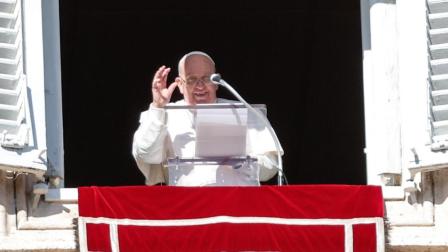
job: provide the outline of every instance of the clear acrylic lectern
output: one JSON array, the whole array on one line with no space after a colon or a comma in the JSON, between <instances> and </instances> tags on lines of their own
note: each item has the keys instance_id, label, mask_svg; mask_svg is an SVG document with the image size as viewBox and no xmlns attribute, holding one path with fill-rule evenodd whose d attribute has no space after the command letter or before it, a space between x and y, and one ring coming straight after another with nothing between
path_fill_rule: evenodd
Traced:
<instances>
[{"instance_id":1,"label":"clear acrylic lectern","mask_svg":"<svg viewBox=\"0 0 448 252\"><path fill-rule=\"evenodd\" d=\"M232 157L198 158L187 159L185 158L174 158L168 160L168 166L169 178L168 185L186 185L209 186L255 186L260 185L259 178L259 169L256 158L252 158L248 156L246 158L242 157Z\"/></svg>"},{"instance_id":2,"label":"clear acrylic lectern","mask_svg":"<svg viewBox=\"0 0 448 252\"><path fill-rule=\"evenodd\" d=\"M250 111L242 104L238 103L225 103L221 104L208 104L192 106L178 105L167 106L166 109L175 109L186 110L193 115L195 134L195 157L176 157L167 159L168 175L168 185L177 186L254 186L260 185L259 178L259 169L256 157L252 157L248 154L247 147L247 133L250 128L255 129L260 126L255 115L252 115ZM266 114L266 107L263 105L254 105L254 107Z\"/></svg>"}]
</instances>

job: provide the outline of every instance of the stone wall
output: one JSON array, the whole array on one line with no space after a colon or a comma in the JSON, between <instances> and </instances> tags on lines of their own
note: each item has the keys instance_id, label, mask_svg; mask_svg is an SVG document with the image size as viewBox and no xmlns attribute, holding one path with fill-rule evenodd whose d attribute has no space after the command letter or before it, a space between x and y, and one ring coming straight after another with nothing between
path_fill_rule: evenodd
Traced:
<instances>
[{"instance_id":1,"label":"stone wall","mask_svg":"<svg viewBox=\"0 0 448 252\"><path fill-rule=\"evenodd\" d=\"M70 202L66 201L52 202L46 201L46 195L34 194L33 191L40 192L35 186L38 181L34 175L22 173L17 174L0 170L0 251L77 251L77 244L76 219L78 215L78 207L75 201Z\"/></svg>"},{"instance_id":2,"label":"stone wall","mask_svg":"<svg viewBox=\"0 0 448 252\"><path fill-rule=\"evenodd\" d=\"M385 203L386 209L386 214L389 225L387 232L387 251L397 252L406 251L448 251L448 169L444 169L421 174L421 180L417 182L417 191L410 193L403 193L403 198L386 199Z\"/></svg>"}]
</instances>

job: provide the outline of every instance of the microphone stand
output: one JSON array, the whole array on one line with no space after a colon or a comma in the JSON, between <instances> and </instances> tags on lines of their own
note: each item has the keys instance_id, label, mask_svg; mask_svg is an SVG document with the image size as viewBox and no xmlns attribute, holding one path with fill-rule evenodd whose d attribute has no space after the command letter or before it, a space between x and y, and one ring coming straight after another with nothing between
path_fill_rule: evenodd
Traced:
<instances>
[{"instance_id":1,"label":"microphone stand","mask_svg":"<svg viewBox=\"0 0 448 252\"><path fill-rule=\"evenodd\" d=\"M280 148L281 149L279 140L275 132L269 122L265 116L261 114L261 112L255 109L240 96L237 91L232 88L230 84L223 80L219 74L212 74L210 79L214 84L223 86L227 89L241 102L252 112L263 122L268 129L274 141L277 153L278 167L279 168L278 173L278 184L279 186L283 185L283 166L281 154Z\"/></svg>"}]
</instances>

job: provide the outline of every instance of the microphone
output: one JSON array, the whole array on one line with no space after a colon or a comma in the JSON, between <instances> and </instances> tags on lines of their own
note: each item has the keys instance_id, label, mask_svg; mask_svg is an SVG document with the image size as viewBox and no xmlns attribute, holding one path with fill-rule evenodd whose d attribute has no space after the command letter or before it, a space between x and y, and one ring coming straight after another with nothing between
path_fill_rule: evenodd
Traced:
<instances>
[{"instance_id":1,"label":"microphone","mask_svg":"<svg viewBox=\"0 0 448 252\"><path fill-rule=\"evenodd\" d=\"M215 73L210 76L210 81L216 85L224 86L227 89L241 102L252 112L260 119L269 131L273 139L276 148L278 164L278 185L283 185L283 169L281 153L281 149L279 140L274 130L265 116L259 111L255 109L240 96L237 91L232 88L226 81L222 79L220 74Z\"/></svg>"},{"instance_id":2,"label":"microphone","mask_svg":"<svg viewBox=\"0 0 448 252\"><path fill-rule=\"evenodd\" d=\"M211 75L210 78L210 79L212 82L213 83L217 85L220 85L220 81L222 80L221 77L221 75L217 73L215 73Z\"/></svg>"}]
</instances>

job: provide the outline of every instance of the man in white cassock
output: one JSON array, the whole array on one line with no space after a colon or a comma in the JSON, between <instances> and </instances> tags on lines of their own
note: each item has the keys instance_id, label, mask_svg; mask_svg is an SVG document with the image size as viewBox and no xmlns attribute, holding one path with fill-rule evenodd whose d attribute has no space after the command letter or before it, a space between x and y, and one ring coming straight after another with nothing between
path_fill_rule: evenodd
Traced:
<instances>
[{"instance_id":1,"label":"man in white cassock","mask_svg":"<svg viewBox=\"0 0 448 252\"><path fill-rule=\"evenodd\" d=\"M139 168L145 177L147 186L168 182L167 159L178 157L195 157L195 131L192 111L186 110L164 109L169 104L194 106L198 104L225 103L236 103L233 101L217 98L216 94L218 86L211 82L210 76L215 73L215 64L213 60L208 54L198 51L193 51L183 56L178 65L178 77L168 86L167 81L171 69L162 65L155 73L152 83L152 100L148 109L140 114L140 124L134 135L132 152ZM259 181L266 181L272 178L278 171L277 153L273 139L266 128L248 128L246 150L248 155L256 158L259 169ZM176 180L176 185L180 186L243 185L249 185L246 180L239 178L234 168L230 166L210 165L205 168L202 164L200 168L193 166L189 171ZM184 99L170 104L171 97L177 86Z\"/></svg>"}]
</instances>

